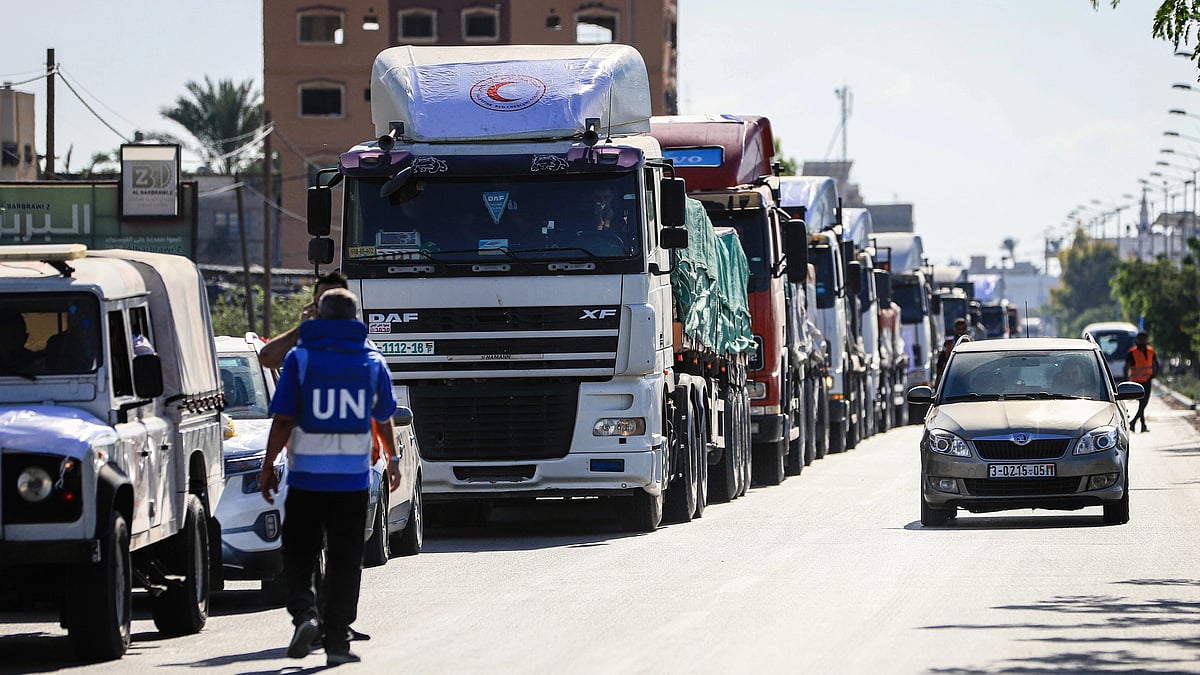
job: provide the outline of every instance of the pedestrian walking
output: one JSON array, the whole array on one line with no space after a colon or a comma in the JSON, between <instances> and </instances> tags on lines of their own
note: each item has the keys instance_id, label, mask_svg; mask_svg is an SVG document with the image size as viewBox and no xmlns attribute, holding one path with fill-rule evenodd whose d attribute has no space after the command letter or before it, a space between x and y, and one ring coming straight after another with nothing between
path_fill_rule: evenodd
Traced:
<instances>
[{"instance_id":1,"label":"pedestrian walking","mask_svg":"<svg viewBox=\"0 0 1200 675\"><path fill-rule=\"evenodd\" d=\"M321 294L316 319L300 324L298 345L286 356L271 410L273 417L261 478L263 496L271 503L278 488L273 463L286 444L289 450L288 492L282 534L284 572L288 585L287 607L295 628L287 652L292 659L307 656L315 639L324 631L323 643L328 666L360 661L349 649L350 625L356 617L364 549L363 530L367 514L373 439L372 418L389 457L388 475L392 491L399 486L400 474L391 418L397 408L385 360L367 342L366 326L358 319L358 300L347 290L335 288ZM323 545L327 549L323 617L319 617L311 581L313 569Z\"/></svg>"},{"instance_id":2,"label":"pedestrian walking","mask_svg":"<svg viewBox=\"0 0 1200 675\"><path fill-rule=\"evenodd\" d=\"M1137 333L1135 346L1131 347L1125 358L1124 378L1128 381L1137 382L1143 386L1144 393L1138 404L1138 410L1130 422L1130 430L1134 429L1140 419L1142 433L1148 431L1145 419L1145 409L1151 395L1151 383L1158 374L1160 369L1160 364L1155 354L1153 347L1148 344L1148 334L1144 331Z\"/></svg>"},{"instance_id":3,"label":"pedestrian walking","mask_svg":"<svg viewBox=\"0 0 1200 675\"><path fill-rule=\"evenodd\" d=\"M272 369L277 369L281 367L288 352L296 346L300 335L300 324L270 339L261 349L258 356L261 366ZM348 289L348 278L338 270L334 270L317 278L313 288L313 300L302 308L300 316L301 324L315 317L317 313L317 306L324 292L335 288Z\"/></svg>"}]
</instances>

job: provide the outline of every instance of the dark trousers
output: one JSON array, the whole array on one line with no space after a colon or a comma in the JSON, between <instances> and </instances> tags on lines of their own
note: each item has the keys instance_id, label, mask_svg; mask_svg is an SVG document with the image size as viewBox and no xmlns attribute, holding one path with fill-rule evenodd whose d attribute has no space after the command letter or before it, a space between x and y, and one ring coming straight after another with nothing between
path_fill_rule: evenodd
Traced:
<instances>
[{"instance_id":1,"label":"dark trousers","mask_svg":"<svg viewBox=\"0 0 1200 675\"><path fill-rule=\"evenodd\" d=\"M288 586L287 609L296 625L314 618L323 623L325 649L343 650L348 648L350 624L355 620L360 588L368 496L368 490L345 492L323 492L289 488L286 503L286 514L282 529L282 550L285 576ZM323 580L318 576L316 583L321 585L321 608L317 607L316 589L314 585L314 571L323 545L326 549L326 562Z\"/></svg>"},{"instance_id":2,"label":"dark trousers","mask_svg":"<svg viewBox=\"0 0 1200 675\"><path fill-rule=\"evenodd\" d=\"M1140 420L1143 427L1145 426L1145 420L1144 413L1151 395L1151 388L1152 380L1145 382L1138 382L1144 387L1144 395L1139 399L1137 412L1130 422L1130 428L1132 431L1136 422Z\"/></svg>"}]
</instances>

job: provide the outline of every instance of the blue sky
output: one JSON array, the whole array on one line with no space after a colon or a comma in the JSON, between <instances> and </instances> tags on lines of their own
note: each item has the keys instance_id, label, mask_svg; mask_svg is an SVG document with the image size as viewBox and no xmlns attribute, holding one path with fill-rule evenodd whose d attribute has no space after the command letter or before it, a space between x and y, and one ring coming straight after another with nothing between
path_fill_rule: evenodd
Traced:
<instances>
[{"instance_id":1,"label":"blue sky","mask_svg":"<svg viewBox=\"0 0 1200 675\"><path fill-rule=\"evenodd\" d=\"M1171 89L1177 81L1200 87L1195 64L1174 55L1172 45L1149 36L1156 0L1126 0L1116 9L1092 10L1087 0L763 0L739 5L725 0L680 0L680 101L682 113L749 113L769 116L786 154L797 159L840 159L839 104L833 90L848 85L854 94L847 140L853 175L869 202L913 202L918 227L933 263L984 255L997 262L1004 237L1018 239L1018 258L1040 261L1045 238L1063 235L1068 212L1086 204L1085 220L1100 210L1129 203L1124 194L1142 195L1138 178L1156 181L1150 194L1155 214L1164 207L1161 179L1148 176L1155 169L1174 176L1183 172L1155 165L1160 159L1189 167L1199 165L1200 143L1163 137L1164 129L1200 139L1200 120L1166 114L1172 107L1200 115L1200 93ZM0 42L0 81L17 82L43 73L46 48L53 48L67 78L109 124L128 137L136 129L180 131L157 113L183 93L187 80L252 78L261 86L262 50L261 4L254 0L123 0L119 3L51 0L5 6L5 39ZM58 163L72 146L71 167L80 168L94 152L113 150L122 142L60 84L56 109ZM37 93L39 147L44 146L44 83L40 80L16 88ZM1136 218L1136 206L1121 212L1122 226ZM1171 178L1171 189L1178 194L1183 180ZM1164 146L1178 150L1175 157L1159 153Z\"/></svg>"}]
</instances>

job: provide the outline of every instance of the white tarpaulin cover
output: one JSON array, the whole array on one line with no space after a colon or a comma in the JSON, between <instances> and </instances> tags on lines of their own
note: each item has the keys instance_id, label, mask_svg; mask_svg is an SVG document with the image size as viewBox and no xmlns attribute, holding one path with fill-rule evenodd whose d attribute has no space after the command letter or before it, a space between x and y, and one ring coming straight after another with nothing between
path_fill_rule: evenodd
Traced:
<instances>
[{"instance_id":1,"label":"white tarpaulin cover","mask_svg":"<svg viewBox=\"0 0 1200 675\"><path fill-rule=\"evenodd\" d=\"M418 142L576 138L584 132L586 118L600 118L602 134L648 133L651 108L648 78L642 56L629 45L598 45L423 47L404 46L386 49L376 57L371 82L372 115L377 135L387 134L391 121L404 122L404 137Z\"/></svg>"}]
</instances>

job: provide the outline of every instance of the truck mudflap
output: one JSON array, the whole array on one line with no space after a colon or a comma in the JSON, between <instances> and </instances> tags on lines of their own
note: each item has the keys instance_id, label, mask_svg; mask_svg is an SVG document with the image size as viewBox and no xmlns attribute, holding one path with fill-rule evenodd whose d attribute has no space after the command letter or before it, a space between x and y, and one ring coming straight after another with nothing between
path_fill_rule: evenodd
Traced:
<instances>
[{"instance_id":1,"label":"truck mudflap","mask_svg":"<svg viewBox=\"0 0 1200 675\"><path fill-rule=\"evenodd\" d=\"M831 422L839 423L847 421L849 413L849 403L844 399L839 400L829 400L828 404L829 418Z\"/></svg>"},{"instance_id":2,"label":"truck mudflap","mask_svg":"<svg viewBox=\"0 0 1200 675\"><path fill-rule=\"evenodd\" d=\"M663 455L659 447L642 451L573 453L559 459L499 463L439 461L422 460L422 495L431 502L470 496L505 497L556 496L596 496L639 487L652 494L660 492L663 476Z\"/></svg>"}]
</instances>

